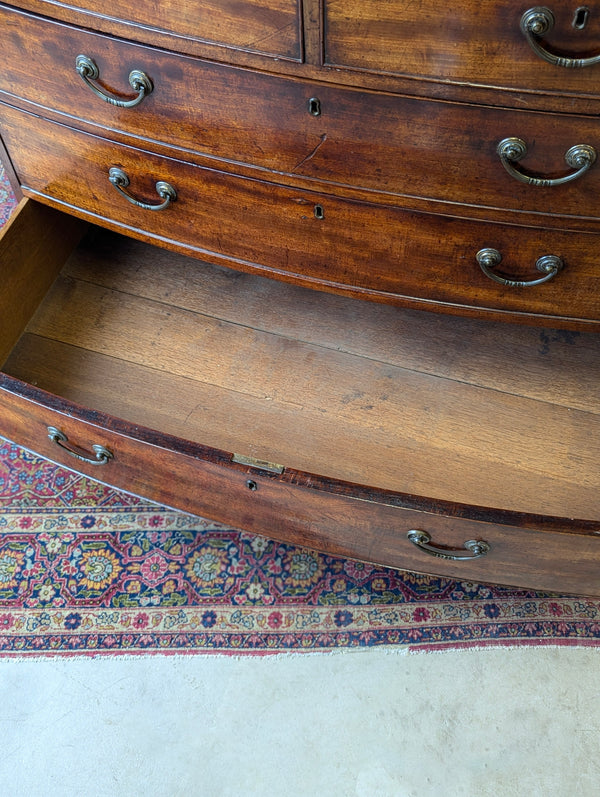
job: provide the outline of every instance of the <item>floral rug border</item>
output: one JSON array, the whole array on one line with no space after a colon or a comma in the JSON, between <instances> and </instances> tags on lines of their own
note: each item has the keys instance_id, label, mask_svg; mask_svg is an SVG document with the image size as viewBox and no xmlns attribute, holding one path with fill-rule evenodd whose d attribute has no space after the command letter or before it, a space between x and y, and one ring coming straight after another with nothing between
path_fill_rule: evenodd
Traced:
<instances>
[{"instance_id":1,"label":"floral rug border","mask_svg":"<svg viewBox=\"0 0 600 797\"><path fill-rule=\"evenodd\" d=\"M155 506L27 509L4 508L0 514L0 655L26 655L146 653L270 653L324 651L382 646L404 647L411 651L520 644L596 645L600 636L600 604L592 600L517 592L467 583L439 581L430 597L395 593L392 601L386 601L384 578L375 568L284 546L266 539ZM294 567L294 557L305 557L299 565L321 566L318 578L328 578L329 589L314 591L297 598L270 590L264 575L283 554L283 568ZM236 560L241 574L229 593L210 594L211 579L216 584L214 557L227 549L227 566L219 570L231 583ZM405 578L418 588L432 578L389 572L395 578ZM178 538L193 541L184 556L176 544L166 551L164 544ZM344 579L345 590L335 604L335 579ZM367 590L350 591L362 581L373 597L363 604ZM175 593L175 602L157 605ZM185 574L174 564L183 558ZM189 589L204 590L204 594L189 594ZM468 598L469 591L476 591L477 598ZM443 589L449 583L451 598ZM300 583L300 577L285 584Z\"/></svg>"}]
</instances>

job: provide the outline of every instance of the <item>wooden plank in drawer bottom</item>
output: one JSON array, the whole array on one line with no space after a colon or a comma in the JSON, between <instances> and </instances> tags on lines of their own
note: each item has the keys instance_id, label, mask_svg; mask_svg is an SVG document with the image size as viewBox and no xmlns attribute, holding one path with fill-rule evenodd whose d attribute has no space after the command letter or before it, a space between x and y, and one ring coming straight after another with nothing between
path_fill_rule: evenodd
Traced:
<instances>
[{"instance_id":1,"label":"wooden plank in drawer bottom","mask_svg":"<svg viewBox=\"0 0 600 797\"><path fill-rule=\"evenodd\" d=\"M480 321L439 317L320 293L205 264L97 229L65 260L64 239L80 235L60 213L27 202L0 242L0 274L10 290L0 298L0 319L6 356L0 392L0 433L53 460L150 499L284 541L382 564L462 578L598 595L600 451L598 388L600 381L599 338L592 335L502 327ZM35 304L55 274L55 280L36 311Z\"/></svg>"}]
</instances>

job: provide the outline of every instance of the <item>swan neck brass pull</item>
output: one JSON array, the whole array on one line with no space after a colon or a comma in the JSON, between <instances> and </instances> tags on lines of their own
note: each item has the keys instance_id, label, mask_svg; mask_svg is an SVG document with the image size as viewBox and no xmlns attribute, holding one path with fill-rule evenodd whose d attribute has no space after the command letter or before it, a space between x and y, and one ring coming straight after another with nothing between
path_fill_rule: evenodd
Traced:
<instances>
[{"instance_id":1,"label":"swan neck brass pull","mask_svg":"<svg viewBox=\"0 0 600 797\"><path fill-rule=\"evenodd\" d=\"M99 69L93 60L87 56L83 55L79 55L76 59L76 70L86 84L96 95L109 104L122 108L131 108L140 104L144 98L150 94L153 90L153 85L150 79L145 73L138 70L132 70L129 76L129 83L132 89L137 92L137 96L130 100L122 100L105 93L92 82L99 79Z\"/></svg>"},{"instance_id":2,"label":"swan neck brass pull","mask_svg":"<svg viewBox=\"0 0 600 797\"><path fill-rule=\"evenodd\" d=\"M408 532L407 537L409 541L422 550L435 557L448 560L467 560L479 558L487 554L490 549L490 545L486 542L482 540L469 540L465 542L463 549L454 549L432 544L430 535L425 531L412 529Z\"/></svg>"},{"instance_id":3,"label":"swan neck brass pull","mask_svg":"<svg viewBox=\"0 0 600 797\"><path fill-rule=\"evenodd\" d=\"M161 203L153 204L144 202L137 199L125 190L130 184L128 176L122 169L115 167L111 167L109 171L109 179L112 185L131 203L140 208L153 211L158 211L163 210L168 207L170 203L175 201L177 197L175 189L168 183L164 181L158 181L155 186L158 194L163 200Z\"/></svg>"},{"instance_id":4,"label":"swan neck brass pull","mask_svg":"<svg viewBox=\"0 0 600 797\"><path fill-rule=\"evenodd\" d=\"M86 452L78 450L68 443L68 438L62 431L50 425L47 429L49 439L60 447L71 456L84 463L94 465L103 465L108 463L113 457L112 452L104 446L97 444L92 445L92 449L94 453L94 457L90 456Z\"/></svg>"},{"instance_id":5,"label":"swan neck brass pull","mask_svg":"<svg viewBox=\"0 0 600 797\"><path fill-rule=\"evenodd\" d=\"M506 171L514 178L529 185L546 187L561 185L572 181L583 175L594 163L596 159L596 151L592 146L585 144L574 145L567 150L564 157L567 166L577 170L558 178L546 178L528 175L514 166L527 155L527 145L522 139L515 137L508 137L498 143L497 152Z\"/></svg>"},{"instance_id":6,"label":"swan neck brass pull","mask_svg":"<svg viewBox=\"0 0 600 797\"><path fill-rule=\"evenodd\" d=\"M476 259L484 274L489 278L496 282L508 287L529 287L545 283L557 275L560 270L564 267L564 263L561 258L555 255L544 255L537 260L535 266L538 271L544 274L542 277L527 281L519 281L506 278L494 273L494 269L502 262L502 255L497 249L491 248L485 248L476 253Z\"/></svg>"},{"instance_id":7,"label":"swan neck brass pull","mask_svg":"<svg viewBox=\"0 0 600 797\"><path fill-rule=\"evenodd\" d=\"M569 68L581 68L591 66L600 63L600 55L584 58L560 56L549 51L542 44L541 39L554 28L555 20L552 11L546 7L533 7L524 13L520 21L520 28L534 52L545 61L557 66Z\"/></svg>"}]
</instances>

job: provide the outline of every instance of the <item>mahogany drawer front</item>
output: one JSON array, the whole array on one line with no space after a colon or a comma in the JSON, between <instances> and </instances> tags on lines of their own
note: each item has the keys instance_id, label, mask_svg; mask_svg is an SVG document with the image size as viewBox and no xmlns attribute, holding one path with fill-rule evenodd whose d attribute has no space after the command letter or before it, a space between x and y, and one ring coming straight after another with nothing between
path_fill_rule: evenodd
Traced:
<instances>
[{"instance_id":1,"label":"mahogany drawer front","mask_svg":"<svg viewBox=\"0 0 600 797\"><path fill-rule=\"evenodd\" d=\"M55 462L119 488L174 507L280 540L366 561L456 578L594 595L600 594L600 530L585 522L579 532L566 520L563 532L556 520L534 516L506 517L507 522L485 521L486 511L493 519L495 510L476 510L482 520L460 517L468 508L456 506L456 516L404 507L402 497L294 471L277 475L231 462L231 454L172 438L75 406L3 375L0 379L1 434ZM429 545L438 552L460 556L469 553L468 540L482 543L490 549L481 557L458 560L433 557L407 539L410 530L425 532L430 539ZM64 445L93 458L92 445L103 445L113 455L106 464L89 464L76 460L48 437L48 427L58 428L66 437Z\"/></svg>"},{"instance_id":2,"label":"mahogany drawer front","mask_svg":"<svg viewBox=\"0 0 600 797\"><path fill-rule=\"evenodd\" d=\"M577 68L564 67L550 62L536 53L521 29L522 16L537 3L522 3L515 0L496 0L488 3L454 2L442 9L432 0L425 0L417 4L396 0L382 3L377 0L324 0L324 59L326 64L373 72L399 75L437 81L515 89L528 92L598 95L598 75L600 64ZM587 58L600 54L600 7L596 2L582 6L556 3L544 4L555 24L539 38L539 46L553 55L574 59Z\"/></svg>"},{"instance_id":3,"label":"mahogany drawer front","mask_svg":"<svg viewBox=\"0 0 600 797\"><path fill-rule=\"evenodd\" d=\"M81 26L93 28L113 23L122 23L131 29L132 37L142 41L156 34L176 50L184 51L198 43L204 43L298 61L302 59L302 27L300 3L296 0L189 0L185 3L169 0L153 3L150 11L147 4L126 0L112 0L100 9L97 3L82 0L70 3L65 7L70 12L81 12ZM61 8L51 0L32 0L21 4L49 17L61 16Z\"/></svg>"},{"instance_id":4,"label":"mahogany drawer front","mask_svg":"<svg viewBox=\"0 0 600 797\"><path fill-rule=\"evenodd\" d=\"M586 144L600 154L600 125L596 119L518 111L500 110L344 89L219 65L119 41L41 19L0 6L0 25L4 33L0 64L0 91L113 130L208 156L311 179L320 183L361 188L395 196L423 197L446 202L568 216L597 217L599 213L600 160L574 181L555 186L525 185L506 171L497 152L499 142L512 136L524 140L529 152L514 168L536 176L558 178L575 171L565 164L565 154L573 145ZM76 72L76 58L83 53L92 59L99 71L99 79L91 82L106 94L122 101L136 97L127 80L133 69L146 73L152 84L152 92L134 107L120 108L101 100ZM46 42L42 51L37 42Z\"/></svg>"},{"instance_id":5,"label":"mahogany drawer front","mask_svg":"<svg viewBox=\"0 0 600 797\"><path fill-rule=\"evenodd\" d=\"M194 166L117 144L2 106L2 132L25 190L66 206L79 208L93 219L115 224L136 235L181 248L203 258L317 287L401 304L416 300L445 309L481 308L561 321L597 321L599 315L600 271L597 260L598 236L490 224L408 212L397 208L347 201L323 194L286 188ZM523 287L500 284L481 269L475 256L482 249L496 249L503 261L492 270L504 279L525 282L542 278L536 262L547 254L561 258L564 268L544 284ZM130 177L129 192L150 205L160 203L155 186L158 181L167 181L177 192L177 200L163 210L154 212L131 204L110 182L109 172L117 166Z\"/></svg>"},{"instance_id":6,"label":"mahogany drawer front","mask_svg":"<svg viewBox=\"0 0 600 797\"><path fill-rule=\"evenodd\" d=\"M267 169L292 172L320 143L323 132L322 120L310 113L314 89L311 83L205 61L119 40L34 16L0 5L0 27L3 32L3 47L0 53L0 90L10 96L117 131L220 159L241 162ZM152 89L133 107L116 106L96 95L77 72L76 63L79 54L91 58L98 70L98 78L89 82L106 96L119 102L135 100L138 93L130 87L129 76L135 69L147 75Z\"/></svg>"},{"instance_id":7,"label":"mahogany drawer front","mask_svg":"<svg viewBox=\"0 0 600 797\"><path fill-rule=\"evenodd\" d=\"M321 182L363 188L397 197L424 198L446 203L569 217L596 218L600 215L600 125L597 119L569 115L509 110L388 95L380 93L318 87L317 94L321 104L320 142L292 172ZM580 144L583 165L567 165L567 152ZM512 154L500 156L502 142L507 152L516 144L521 141L524 149L519 160L511 160ZM554 182L549 185L535 184L536 180Z\"/></svg>"}]
</instances>

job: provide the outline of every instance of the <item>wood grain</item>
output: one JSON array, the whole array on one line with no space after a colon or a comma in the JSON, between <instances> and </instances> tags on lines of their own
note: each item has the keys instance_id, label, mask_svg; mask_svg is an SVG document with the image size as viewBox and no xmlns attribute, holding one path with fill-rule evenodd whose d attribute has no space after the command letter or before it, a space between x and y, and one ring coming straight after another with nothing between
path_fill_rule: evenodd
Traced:
<instances>
[{"instance_id":1,"label":"wood grain","mask_svg":"<svg viewBox=\"0 0 600 797\"><path fill-rule=\"evenodd\" d=\"M495 0L491 2L456 2L443 9L433 0L408 3L398 0L382 3L377 0L324 0L325 62L331 65L459 83L518 88L538 94L555 92L565 95L597 92L597 78L587 69L566 69L549 65L533 52L520 30L520 17L529 6L514 0ZM556 21L554 29L543 38L547 49L572 57L583 57L600 52L600 24L597 4L587 5L590 12L589 23L583 31L575 29L572 25L576 6L556 3L551 7Z\"/></svg>"},{"instance_id":2,"label":"wood grain","mask_svg":"<svg viewBox=\"0 0 600 797\"><path fill-rule=\"evenodd\" d=\"M431 101L327 86L202 61L134 45L38 19L0 6L0 27L5 33L0 59L0 90L52 110L87 120L107 130L95 131L113 136L116 129L146 142L159 142L177 148L174 157L216 159L252 166L268 179L304 177L318 184L319 190L350 186L373 192L372 201L402 202L414 197L440 202L536 213L541 209L557 218L553 225L566 227L570 217L598 218L597 196L600 188L600 163L579 179L558 187L533 187L519 184L505 171L496 152L499 140L515 135L527 142L529 151L519 168L549 178L570 173L563 156L572 144L587 143L600 152L600 133L595 118L567 114L555 115ZM153 80L154 90L136 109L121 109L98 99L75 71L75 55L82 52L92 57L100 70L99 87L123 99L134 96L127 80L132 68L141 69ZM307 104L312 96L318 96L322 110L320 117L310 115ZM36 62L36 73L31 73L30 63ZM38 41L46 42L41 52Z\"/></svg>"},{"instance_id":3,"label":"wood grain","mask_svg":"<svg viewBox=\"0 0 600 797\"><path fill-rule=\"evenodd\" d=\"M24 198L0 232L0 278L2 285L0 304L0 363L4 360L23 331L28 321L63 265L67 256L80 239L86 226L78 220Z\"/></svg>"},{"instance_id":4,"label":"wood grain","mask_svg":"<svg viewBox=\"0 0 600 797\"><path fill-rule=\"evenodd\" d=\"M101 9L86 0L68 5L48 0L22 0L18 7L42 14L36 19L0 3L4 48L0 56L0 131L24 194L165 250L98 231L54 279L81 226L54 210L26 201L2 240L0 338L8 357L0 382L1 433L61 463L139 495L281 540L363 560L461 578L596 595L600 560L600 344L587 330L600 328L598 252L597 165L581 179L559 187L526 187L506 175L495 153L497 140L515 134L531 148L522 168L550 177L562 175L565 149L583 141L597 147L599 100L596 69L564 70L540 61L517 28L522 9L512 0L440 9L429 0L344 0L197 0L156 4L109 0ZM100 84L109 93L126 97L130 69L147 69L155 89L137 109L118 109L97 99L74 72L74 55L89 49L101 68ZM500 250L504 277L531 280L538 256L550 253L563 257L565 268L553 281L527 290L500 286L481 273L474 255L483 246ZM559 7L548 47L585 55L600 51L599 9L592 8L585 30L574 30L571 8ZM491 546L488 556L463 562L430 558L406 539L409 528L424 529L443 550L464 549L466 539L483 539ZM157 202L156 180L171 181L179 195L172 206L155 214L128 203L107 180L111 165L126 170L133 194L144 202ZM58 426L79 451L100 442L115 454L107 467L76 461L48 438L48 425ZM234 461L234 452L280 463L282 474ZM543 329L507 327L483 321L486 317L545 325ZM435 309L471 318L423 317L417 308ZM308 113L310 96L320 99L321 115Z\"/></svg>"},{"instance_id":5,"label":"wood grain","mask_svg":"<svg viewBox=\"0 0 600 797\"><path fill-rule=\"evenodd\" d=\"M82 243L75 256L65 263L65 276L195 312L305 342L392 364L403 368L594 413L600 412L600 335L512 325L497 326L477 320L445 317L373 303L350 302L343 298L201 262L96 228Z\"/></svg>"},{"instance_id":6,"label":"wood grain","mask_svg":"<svg viewBox=\"0 0 600 797\"><path fill-rule=\"evenodd\" d=\"M26 192L148 240L216 262L225 262L241 270L267 273L276 278L359 297L450 312L473 313L538 323L577 327L598 325L600 284L595 247L599 236L471 222L447 217L405 212L401 209L342 200L332 195L297 190L207 169L117 144L2 106L2 130ZM484 276L474 256L482 247L494 247L504 254L508 276L516 280L536 277L535 262L542 254L558 254L567 265L553 281L528 289L506 288ZM130 192L142 201L157 203L156 180L168 180L178 191L177 201L164 212L153 213L130 204L108 181L110 167L118 166L131 176ZM315 217L315 205L323 207L323 218Z\"/></svg>"},{"instance_id":7,"label":"wood grain","mask_svg":"<svg viewBox=\"0 0 600 797\"><path fill-rule=\"evenodd\" d=\"M130 0L116 0L99 10L97 3L81 1L69 3L70 8L76 8L98 20L111 17L125 20L128 24L147 31L151 29L169 35L174 39L196 40L238 49L260 52L274 56L295 59L301 58L301 20L298 0L188 0L184 4L171 0L165 0L153 5L151 21L144 4Z\"/></svg>"},{"instance_id":8,"label":"wood grain","mask_svg":"<svg viewBox=\"0 0 600 797\"><path fill-rule=\"evenodd\" d=\"M188 279L198 264L178 258L171 264L159 257L160 266L144 266L144 256L154 249L123 241L131 264L116 255L120 240L110 235L104 247L96 241L80 261L73 259L33 319L25 337L5 366L8 373L85 405L210 446L280 463L287 467L387 489L519 511L594 517L598 509L600 401L597 388L587 397L588 411L565 407L565 396L553 385L542 389L548 373L544 355L531 348L520 380L537 385L537 397L527 397L529 388L506 378L514 353L499 347L481 360L481 378L473 362L467 383L464 360L454 373L452 351L460 346L448 318L447 333L432 350L425 366L395 350L387 335L364 339L358 352L345 342L347 304L352 304L355 329L363 329L361 309L369 319L370 305L340 301L341 315L336 319L332 302L312 309L310 342L297 338L298 325L285 329L285 317L296 318L304 312L304 292L293 289L282 305L287 315L261 316L262 302L252 298L247 281L236 299L246 305L240 318L224 319L221 270L205 265L202 274ZM597 352L574 344L583 373ZM112 273L103 266L110 251L119 265ZM577 358L573 358L570 375L576 376ZM160 290L160 272L169 275ZM183 308L177 304L185 284ZM106 255L93 262L94 250ZM202 282L202 290L195 296L194 285Z\"/></svg>"},{"instance_id":9,"label":"wood grain","mask_svg":"<svg viewBox=\"0 0 600 797\"><path fill-rule=\"evenodd\" d=\"M429 0L410 4L397 0L381 3L327 3L322 13L319 0L302 3L304 27L299 36L304 59L300 60L295 41L292 59L271 54L276 48L268 39L260 52L200 38L197 28L189 36L176 33L178 13L165 29L148 23L138 24L124 14L122 3L104 6L63 4L48 0L19 0L19 7L63 22L171 51L311 80L403 94L517 108L526 108L565 113L565 101L572 113L599 114L600 98L593 69L557 69L538 61L520 34L517 23L526 7L517 7L515 1L481 5L473 2L452 5L446 14ZM591 54L598 51L598 13L591 8L590 23L585 31L572 31L571 24L575 8L555 8L558 23L548 45L560 50ZM294 35L291 28L281 31L279 43L285 45ZM369 52L376 52L382 61L369 60ZM239 7L249 10L253 5L247 3ZM353 61L361 47L366 51ZM378 18L384 22L381 30L376 23Z\"/></svg>"},{"instance_id":10,"label":"wood grain","mask_svg":"<svg viewBox=\"0 0 600 797\"><path fill-rule=\"evenodd\" d=\"M446 507L451 515L440 514L440 508L425 500L431 511L406 508L407 497L387 495L348 484L334 483L291 470L277 477L237 465L218 452L127 425L32 389L9 378L0 376L0 401L4 427L10 437L14 432L25 445L66 466L73 465L69 456L47 439L47 425L58 425L72 442L84 447L96 442L108 446L115 456L101 472L93 465L79 464L81 471L145 497L276 539L330 553L401 568L427 572L465 580L485 581L598 596L598 569L600 565L600 542L597 525L524 515L498 516L496 521L466 519L455 513L467 509L456 504ZM464 561L450 561L428 556L407 541L407 531L414 528L426 529L437 546L462 550L466 539L485 540L490 546L490 553L482 558ZM250 476L255 489L249 490L246 482ZM489 519L495 515L487 509Z\"/></svg>"}]
</instances>

